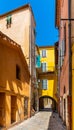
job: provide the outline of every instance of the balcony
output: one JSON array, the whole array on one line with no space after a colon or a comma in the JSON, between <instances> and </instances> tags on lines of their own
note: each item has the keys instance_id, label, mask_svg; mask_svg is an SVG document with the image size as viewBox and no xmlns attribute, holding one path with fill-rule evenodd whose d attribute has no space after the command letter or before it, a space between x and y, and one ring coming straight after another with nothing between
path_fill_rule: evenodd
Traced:
<instances>
[{"instance_id":1,"label":"balcony","mask_svg":"<svg viewBox=\"0 0 74 130\"><path fill-rule=\"evenodd\" d=\"M55 69L56 71L55 66L47 66L45 67L41 67L41 72L40 70L39 74L51 74L55 73Z\"/></svg>"}]
</instances>

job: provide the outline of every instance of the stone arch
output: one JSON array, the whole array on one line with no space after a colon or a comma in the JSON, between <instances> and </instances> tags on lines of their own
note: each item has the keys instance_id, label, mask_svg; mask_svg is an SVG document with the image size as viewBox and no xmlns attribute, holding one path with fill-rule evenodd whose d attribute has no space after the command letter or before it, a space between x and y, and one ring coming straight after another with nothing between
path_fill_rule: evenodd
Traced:
<instances>
[{"instance_id":1,"label":"stone arch","mask_svg":"<svg viewBox=\"0 0 74 130\"><path fill-rule=\"evenodd\" d=\"M52 110L56 110L57 108L57 104L55 99L49 96L46 95L44 96L39 97L39 110L44 108L44 103L43 99L45 99L46 98L51 99L52 103Z\"/></svg>"}]
</instances>

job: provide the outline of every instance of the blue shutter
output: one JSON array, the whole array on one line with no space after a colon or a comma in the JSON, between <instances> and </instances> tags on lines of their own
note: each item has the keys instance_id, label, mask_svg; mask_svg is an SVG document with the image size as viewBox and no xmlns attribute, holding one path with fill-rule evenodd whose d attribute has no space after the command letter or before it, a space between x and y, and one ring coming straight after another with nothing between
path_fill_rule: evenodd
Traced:
<instances>
[{"instance_id":1,"label":"blue shutter","mask_svg":"<svg viewBox=\"0 0 74 130\"><path fill-rule=\"evenodd\" d=\"M36 58L36 67L39 68L41 67L41 59L40 55L37 55Z\"/></svg>"}]
</instances>

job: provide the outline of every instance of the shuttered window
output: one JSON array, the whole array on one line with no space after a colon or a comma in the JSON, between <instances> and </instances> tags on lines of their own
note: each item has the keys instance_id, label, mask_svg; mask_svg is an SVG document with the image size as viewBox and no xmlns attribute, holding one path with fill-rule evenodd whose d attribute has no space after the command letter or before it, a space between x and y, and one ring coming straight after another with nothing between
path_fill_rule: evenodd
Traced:
<instances>
[{"instance_id":1,"label":"shuttered window","mask_svg":"<svg viewBox=\"0 0 74 130\"><path fill-rule=\"evenodd\" d=\"M61 41L60 48L60 66L62 66L63 62L62 58L63 56L62 47L62 43Z\"/></svg>"},{"instance_id":2,"label":"shuttered window","mask_svg":"<svg viewBox=\"0 0 74 130\"><path fill-rule=\"evenodd\" d=\"M41 59L40 55L37 55L36 58L36 68L40 68L41 66Z\"/></svg>"},{"instance_id":3,"label":"shuttered window","mask_svg":"<svg viewBox=\"0 0 74 130\"><path fill-rule=\"evenodd\" d=\"M65 23L64 30L64 56L66 52L66 25Z\"/></svg>"},{"instance_id":4,"label":"shuttered window","mask_svg":"<svg viewBox=\"0 0 74 130\"><path fill-rule=\"evenodd\" d=\"M12 21L12 16L10 15L8 15L6 19L7 23L7 28L11 27Z\"/></svg>"},{"instance_id":5,"label":"shuttered window","mask_svg":"<svg viewBox=\"0 0 74 130\"><path fill-rule=\"evenodd\" d=\"M46 50L42 50L42 57L46 57Z\"/></svg>"},{"instance_id":6,"label":"shuttered window","mask_svg":"<svg viewBox=\"0 0 74 130\"><path fill-rule=\"evenodd\" d=\"M63 39L60 44L60 63L61 67L63 64L65 53L65 43L64 39Z\"/></svg>"},{"instance_id":7,"label":"shuttered window","mask_svg":"<svg viewBox=\"0 0 74 130\"><path fill-rule=\"evenodd\" d=\"M43 79L45 80L42 80L42 89L47 90L47 79Z\"/></svg>"},{"instance_id":8,"label":"shuttered window","mask_svg":"<svg viewBox=\"0 0 74 130\"><path fill-rule=\"evenodd\" d=\"M46 72L46 63L44 62L45 63L41 63L42 72Z\"/></svg>"}]
</instances>

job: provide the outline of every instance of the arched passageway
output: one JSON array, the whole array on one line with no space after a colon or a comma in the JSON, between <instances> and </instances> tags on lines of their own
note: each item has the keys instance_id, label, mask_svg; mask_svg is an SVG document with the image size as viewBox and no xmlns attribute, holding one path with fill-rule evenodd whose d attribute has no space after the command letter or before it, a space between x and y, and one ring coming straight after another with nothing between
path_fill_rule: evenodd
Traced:
<instances>
[{"instance_id":1,"label":"arched passageway","mask_svg":"<svg viewBox=\"0 0 74 130\"><path fill-rule=\"evenodd\" d=\"M56 102L52 97L48 96L43 96L39 98L39 110L42 110L47 109L48 110L49 109L55 111L57 108L57 103Z\"/></svg>"}]
</instances>

